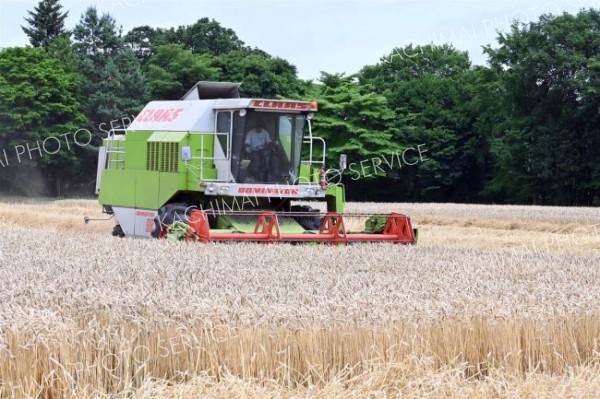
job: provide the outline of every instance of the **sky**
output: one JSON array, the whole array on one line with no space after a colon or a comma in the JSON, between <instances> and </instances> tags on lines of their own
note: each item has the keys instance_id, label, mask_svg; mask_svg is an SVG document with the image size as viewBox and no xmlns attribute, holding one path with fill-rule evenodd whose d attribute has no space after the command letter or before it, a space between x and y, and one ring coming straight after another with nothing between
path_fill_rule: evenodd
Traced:
<instances>
[{"instance_id":1,"label":"sky","mask_svg":"<svg viewBox=\"0 0 600 399\"><path fill-rule=\"evenodd\" d=\"M136 26L146 25L165 28L191 24L203 17L213 18L226 27L233 29L247 45L259 48L289 61L298 68L299 77L305 79L318 79L321 71L351 74L357 72L365 65L377 63L382 56L389 55L393 48L410 44L436 44L451 43L458 49L468 51L474 64L486 64L486 58L482 51L482 46L495 43L497 32L506 32L513 20L532 22L544 13L559 14L564 12L575 13L582 8L600 8L600 0L415 0L161 0L62 0L63 8L70 12L65 25L70 29L74 27L87 7L96 6L100 11L110 13L125 32ZM39 0L0 0L0 48L26 45L28 40L21 27L27 12L37 4Z\"/></svg>"}]
</instances>

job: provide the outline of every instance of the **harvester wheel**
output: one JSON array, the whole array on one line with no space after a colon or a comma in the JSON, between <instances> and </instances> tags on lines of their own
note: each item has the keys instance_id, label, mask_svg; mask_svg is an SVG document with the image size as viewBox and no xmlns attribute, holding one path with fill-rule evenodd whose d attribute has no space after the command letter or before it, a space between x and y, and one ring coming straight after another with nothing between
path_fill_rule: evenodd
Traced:
<instances>
[{"instance_id":1,"label":"harvester wheel","mask_svg":"<svg viewBox=\"0 0 600 399\"><path fill-rule=\"evenodd\" d=\"M299 216L294 216L294 218L304 229L309 230L319 230L321 226L322 222L322 218L320 215L320 210L311 207L306 205L295 205L291 207L291 212L299 212L304 213L307 215Z\"/></svg>"},{"instance_id":2,"label":"harvester wheel","mask_svg":"<svg viewBox=\"0 0 600 399\"><path fill-rule=\"evenodd\" d=\"M157 238L163 238L165 235L165 227L171 225L177 221L179 222L188 223L190 213L196 208L184 203L172 203L164 206L159 209L154 221L154 228L151 234L152 237Z\"/></svg>"},{"instance_id":3,"label":"harvester wheel","mask_svg":"<svg viewBox=\"0 0 600 399\"><path fill-rule=\"evenodd\" d=\"M115 225L112 232L112 236L122 238L126 237L125 236L125 235L122 228L118 223L117 225Z\"/></svg>"}]
</instances>

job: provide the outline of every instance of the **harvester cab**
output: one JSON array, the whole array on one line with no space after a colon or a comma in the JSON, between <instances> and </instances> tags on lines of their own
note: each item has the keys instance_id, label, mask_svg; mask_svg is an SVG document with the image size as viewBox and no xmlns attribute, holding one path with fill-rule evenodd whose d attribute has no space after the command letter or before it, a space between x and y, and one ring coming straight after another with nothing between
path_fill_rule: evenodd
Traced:
<instances>
[{"instance_id":1,"label":"harvester cab","mask_svg":"<svg viewBox=\"0 0 600 399\"><path fill-rule=\"evenodd\" d=\"M104 141L99 153L96 191L104 211L118 220L112 234L118 236L172 238L200 241L310 241L343 243L354 241L384 241L415 243L415 238L409 218L401 214L381 215L359 215L367 218L364 226L351 231L344 219L345 192L343 184L327 182L325 166L326 142L313 135L311 121L319 105L313 101L275 100L240 98L239 83L213 82L199 82L178 101L154 101L149 103L125 130L113 131ZM306 201L325 201L327 211L311 208ZM345 169L346 159L343 155L339 166Z\"/></svg>"}]
</instances>

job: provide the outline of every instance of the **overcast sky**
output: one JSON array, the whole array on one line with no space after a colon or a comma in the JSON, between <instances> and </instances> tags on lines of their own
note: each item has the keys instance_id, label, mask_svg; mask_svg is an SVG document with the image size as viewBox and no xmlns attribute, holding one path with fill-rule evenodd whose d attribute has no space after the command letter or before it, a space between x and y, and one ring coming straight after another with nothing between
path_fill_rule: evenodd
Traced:
<instances>
[{"instance_id":1,"label":"overcast sky","mask_svg":"<svg viewBox=\"0 0 600 399\"><path fill-rule=\"evenodd\" d=\"M511 20L516 19L526 22L537 19L542 13L575 13L581 8L600 8L600 0L419 0L185 0L62 0L63 8L69 11L67 23L69 30L75 25L86 8L95 5L99 10L110 13L125 32L136 26L147 25L164 28L192 23L203 17L213 18L226 27L232 28L247 45L259 47L273 55L287 59L296 66L302 79L317 79L320 71L354 73L367 64L375 63L395 47L408 44L451 43L461 50L468 50L474 64L484 64L486 60L480 46L495 42L496 30L506 31ZM0 0L0 47L21 46L29 42L20 27L27 12L37 4L39 0Z\"/></svg>"}]
</instances>

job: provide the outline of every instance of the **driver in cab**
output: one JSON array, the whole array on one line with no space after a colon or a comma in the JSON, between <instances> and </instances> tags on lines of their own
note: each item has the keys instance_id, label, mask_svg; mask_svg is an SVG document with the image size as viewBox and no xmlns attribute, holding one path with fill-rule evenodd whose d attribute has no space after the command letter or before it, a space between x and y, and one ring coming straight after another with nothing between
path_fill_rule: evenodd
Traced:
<instances>
[{"instance_id":1,"label":"driver in cab","mask_svg":"<svg viewBox=\"0 0 600 399\"><path fill-rule=\"evenodd\" d=\"M265 180L267 174L266 159L271 143L275 144L278 142L273 142L269 133L264 126L264 122L259 120L255 125L256 126L247 133L244 143L246 152L250 161L250 165L249 172L251 177L257 181L261 181Z\"/></svg>"}]
</instances>

